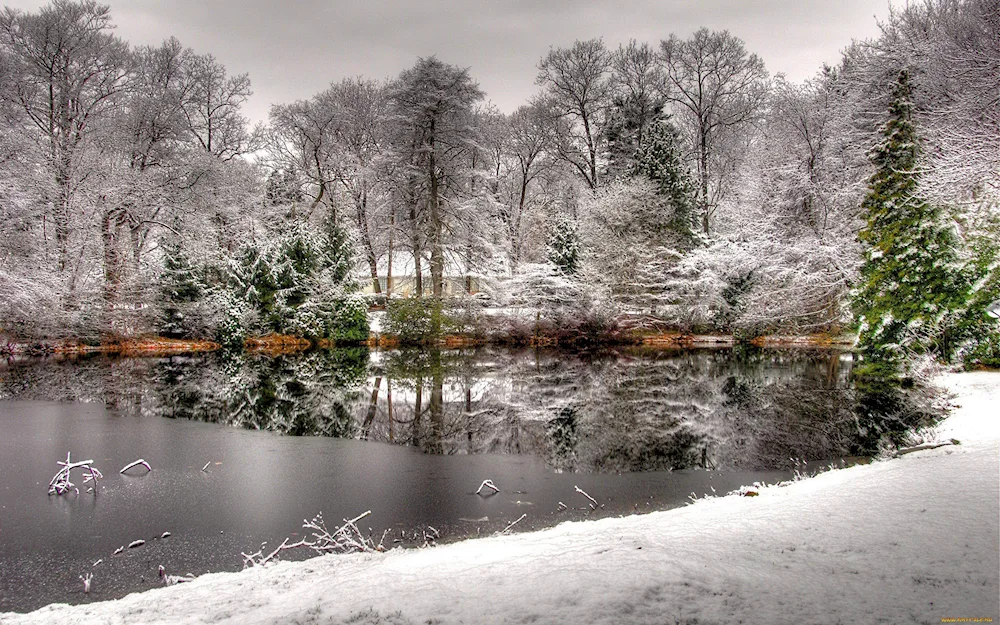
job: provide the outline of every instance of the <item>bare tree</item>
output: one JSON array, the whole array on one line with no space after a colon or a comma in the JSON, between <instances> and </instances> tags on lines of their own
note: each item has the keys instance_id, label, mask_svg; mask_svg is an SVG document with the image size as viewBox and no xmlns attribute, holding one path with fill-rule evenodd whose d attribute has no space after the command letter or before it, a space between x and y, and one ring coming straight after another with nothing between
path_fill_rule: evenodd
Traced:
<instances>
[{"instance_id":1,"label":"bare tree","mask_svg":"<svg viewBox=\"0 0 1000 625\"><path fill-rule=\"evenodd\" d=\"M483 97L483 93L469 75L468 70L443 63L435 57L419 58L414 67L402 72L392 91L392 97L398 121L409 139L403 147L408 148L406 156L411 182L424 185L427 225L427 237L430 248L430 266L433 296L438 298L442 296L445 259L446 212L443 203L451 200L443 190L454 192L460 185L455 183L455 178L464 178L455 167L463 162L462 153L468 149L471 137L470 126L473 105ZM418 249L414 249L414 261L418 268L421 261Z\"/></svg>"},{"instance_id":2,"label":"bare tree","mask_svg":"<svg viewBox=\"0 0 1000 625\"><path fill-rule=\"evenodd\" d=\"M188 51L184 59L185 76L188 83L182 103L182 108L190 131L203 149L223 161L254 151L259 147L259 133L247 131L247 119L240 115L240 108L252 94L250 79L246 73L228 77L226 68L211 55L198 55Z\"/></svg>"},{"instance_id":3,"label":"bare tree","mask_svg":"<svg viewBox=\"0 0 1000 625\"><path fill-rule=\"evenodd\" d=\"M611 55L600 38L586 41L576 41L572 47L551 50L540 62L536 83L544 88L553 105L553 111L563 123L559 125L563 135L557 145L558 154L574 168L592 190L598 186L599 132L610 92L608 73L611 68Z\"/></svg>"},{"instance_id":4,"label":"bare tree","mask_svg":"<svg viewBox=\"0 0 1000 625\"><path fill-rule=\"evenodd\" d=\"M311 199L306 218L319 206L324 203L329 205L333 221L337 218L332 199L334 182L336 177L332 169L334 163L333 154L334 150L332 126L337 123L335 112L318 96L308 101L299 101L289 105L276 105L271 108L268 146L276 166L294 173L304 181L305 192Z\"/></svg>"},{"instance_id":5,"label":"bare tree","mask_svg":"<svg viewBox=\"0 0 1000 625\"><path fill-rule=\"evenodd\" d=\"M354 222L358 229L359 241L368 264L375 292L381 291L378 275L377 261L379 257L373 224L387 204L386 168L390 166L387 156L389 137L388 127L391 117L386 84L358 78L344 80L334 85L320 96L336 113L339 121L330 127L334 134L334 143L337 161L332 168L336 179L352 201L354 208Z\"/></svg>"},{"instance_id":6,"label":"bare tree","mask_svg":"<svg viewBox=\"0 0 1000 625\"><path fill-rule=\"evenodd\" d=\"M35 14L25 14L7 7L0 16L0 35L7 59L16 65L12 73L13 89L2 91L12 97L46 145L48 155L47 164L54 181L54 194L49 200L54 227L59 271L69 269L70 238L73 233L74 195L87 172L80 157L97 119L111 107L115 98L129 86L131 75L131 58L127 45L109 32L112 26L108 7L89 0L77 3L69 0L54 0Z\"/></svg>"},{"instance_id":7,"label":"bare tree","mask_svg":"<svg viewBox=\"0 0 1000 625\"><path fill-rule=\"evenodd\" d=\"M550 148L552 143L551 125L547 122L548 109L544 102L536 100L519 108L509 117L509 133L507 151L513 163L511 170L513 192L509 206L504 214L511 250L511 262L515 266L522 261L524 252L524 227L525 215L529 208L530 191L537 178L546 168L548 164L546 150Z\"/></svg>"},{"instance_id":8,"label":"bare tree","mask_svg":"<svg viewBox=\"0 0 1000 625\"><path fill-rule=\"evenodd\" d=\"M623 174L651 125L664 117L665 100L664 95L666 77L656 50L647 44L631 40L627 45L619 47L612 57L611 94L609 108L603 130L611 160L609 173L616 175Z\"/></svg>"},{"instance_id":9,"label":"bare tree","mask_svg":"<svg viewBox=\"0 0 1000 625\"><path fill-rule=\"evenodd\" d=\"M1000 0L924 0L892 11L886 23L882 24L882 36L870 44L877 63L893 74L904 68L912 68L917 91L918 119L934 149L929 152L929 175L923 180L926 189L940 200L950 202L975 203L985 195L1000 197L1000 185L996 182L1000 171L1000 20Z\"/></svg>"},{"instance_id":10,"label":"bare tree","mask_svg":"<svg viewBox=\"0 0 1000 625\"><path fill-rule=\"evenodd\" d=\"M725 31L715 32L702 28L688 40L682 40L674 35L661 42L661 54L666 67L667 83L666 97L673 106L679 126L686 131L694 152L697 170L703 230L706 235L710 233L710 222L725 187L724 173L732 167L732 155L719 162L723 145L727 143L739 149L740 141L734 141L733 134L744 130L760 113L768 93L767 75L763 62L757 55L747 53L742 41Z\"/></svg>"}]
</instances>

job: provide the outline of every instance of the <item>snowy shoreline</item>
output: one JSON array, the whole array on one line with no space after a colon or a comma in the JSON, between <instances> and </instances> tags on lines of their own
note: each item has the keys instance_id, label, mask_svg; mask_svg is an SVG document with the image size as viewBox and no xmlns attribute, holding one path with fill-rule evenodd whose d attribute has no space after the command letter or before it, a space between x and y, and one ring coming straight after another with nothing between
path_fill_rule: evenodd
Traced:
<instances>
[{"instance_id":1,"label":"snowy shoreline","mask_svg":"<svg viewBox=\"0 0 1000 625\"><path fill-rule=\"evenodd\" d=\"M207 575L185 584L138 593L113 601L74 606L51 605L29 614L0 613L1 624L82 623L341 623L402 625L412 623L814 623L939 623L946 619L1000 619L1000 420L994 416L1000 392L998 371L943 375L939 382L954 392L959 406L938 429L939 439L957 438L963 444L915 452L897 459L829 472L788 486L763 488L758 497L720 497L683 508L637 516L569 523L538 532L466 541L424 550L325 557L242 572Z\"/></svg>"}]
</instances>

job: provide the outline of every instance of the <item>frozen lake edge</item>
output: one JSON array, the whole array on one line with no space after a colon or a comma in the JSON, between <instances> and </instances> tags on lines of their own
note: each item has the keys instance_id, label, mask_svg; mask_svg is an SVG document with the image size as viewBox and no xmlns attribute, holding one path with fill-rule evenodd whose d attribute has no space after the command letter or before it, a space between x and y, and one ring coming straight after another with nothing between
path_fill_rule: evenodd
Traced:
<instances>
[{"instance_id":1,"label":"frozen lake edge","mask_svg":"<svg viewBox=\"0 0 1000 625\"><path fill-rule=\"evenodd\" d=\"M1000 395L1000 372L979 372L943 375L941 382L956 393L958 408L939 428L940 439L957 438L962 444L917 452L892 460L830 472L788 486L762 489L758 497L719 497L684 508L638 516L570 523L539 532L473 540L422 550L319 558L244 572L206 575L190 583L131 595L120 600L76 606L51 605L29 614L1 614L0 623L371 623L463 623L660 622L696 623L890 622L939 623L948 618L1000 618L1000 423L991 415Z\"/></svg>"}]
</instances>

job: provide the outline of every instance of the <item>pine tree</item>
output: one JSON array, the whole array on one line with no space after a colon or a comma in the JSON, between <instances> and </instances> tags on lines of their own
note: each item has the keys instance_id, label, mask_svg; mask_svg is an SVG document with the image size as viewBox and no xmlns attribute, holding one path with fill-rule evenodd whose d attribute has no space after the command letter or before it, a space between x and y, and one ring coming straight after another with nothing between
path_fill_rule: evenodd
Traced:
<instances>
[{"instance_id":1,"label":"pine tree","mask_svg":"<svg viewBox=\"0 0 1000 625\"><path fill-rule=\"evenodd\" d=\"M159 283L162 296L161 332L167 337L178 337L185 336L193 330L185 317L192 305L203 298L207 287L198 270L190 260L178 240L169 247L164 259L164 264Z\"/></svg>"},{"instance_id":2,"label":"pine tree","mask_svg":"<svg viewBox=\"0 0 1000 625\"><path fill-rule=\"evenodd\" d=\"M674 211L672 226L675 231L686 238L692 238L698 227L695 214L694 200L695 188L687 169L682 160L678 146L679 138L677 130L667 120L661 120L651 126L644 137L636 152L632 175L644 175L655 183L659 194L668 199Z\"/></svg>"},{"instance_id":3,"label":"pine tree","mask_svg":"<svg viewBox=\"0 0 1000 625\"><path fill-rule=\"evenodd\" d=\"M866 223L858 236L866 248L858 287L854 293L853 307L860 323L859 346L871 370L897 374L911 355L930 352L947 356L952 349L945 328L948 317L964 306L967 290L958 267L957 241L952 229L945 227L943 209L926 201L920 192L917 166L920 150L912 115L911 88L907 71L899 74L889 111L889 119L882 129L883 141L868 154L877 169L869 180L869 190L861 206Z\"/></svg>"},{"instance_id":4,"label":"pine tree","mask_svg":"<svg viewBox=\"0 0 1000 625\"><path fill-rule=\"evenodd\" d=\"M565 275L575 274L578 266L580 241L577 226L568 220L558 222L548 241L548 260L558 267Z\"/></svg>"}]
</instances>

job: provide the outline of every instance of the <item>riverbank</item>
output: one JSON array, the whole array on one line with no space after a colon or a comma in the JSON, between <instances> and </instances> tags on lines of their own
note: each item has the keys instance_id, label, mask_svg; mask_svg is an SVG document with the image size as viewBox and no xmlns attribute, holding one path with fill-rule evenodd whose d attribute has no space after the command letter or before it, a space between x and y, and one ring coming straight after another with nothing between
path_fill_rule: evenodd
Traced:
<instances>
[{"instance_id":1,"label":"riverbank","mask_svg":"<svg viewBox=\"0 0 1000 625\"><path fill-rule=\"evenodd\" d=\"M220 343L208 340L186 340L152 336L148 337L112 339L96 344L91 344L70 340L25 342L21 341L7 341L0 351L0 355L9 356L79 355L97 353L114 354L133 357L209 352L220 349ZM743 343L766 348L799 347L848 348L853 345L853 338L823 334L797 336L769 335L747 340L724 334L693 334L680 331L638 334L614 341L599 343L608 346L645 346L655 348L697 348L730 347ZM271 355L300 352L315 348L326 349L338 346L331 340L312 341L301 337L272 334L247 338L243 344L246 351ZM426 344L448 350L488 345L508 346L511 342L484 339L473 335L449 334ZM396 336L373 332L365 343L370 348L395 349L402 345ZM522 344L533 347L560 347L560 342L543 335Z\"/></svg>"},{"instance_id":2,"label":"riverbank","mask_svg":"<svg viewBox=\"0 0 1000 625\"><path fill-rule=\"evenodd\" d=\"M723 496L680 509L639 516L562 525L536 533L472 540L431 549L320 558L234 574L209 574L190 583L132 595L117 601L76 606L54 605L27 615L3 614L0 622L14 624L69 623L387 623L674 623L941 623L945 619L1000 619L997 597L1000 590L1000 492L1000 421L993 416L1000 397L1000 372L949 373L941 381L956 392L958 408L939 428L938 437L962 443L916 452L892 460L830 472L783 487L760 488L756 497Z\"/></svg>"}]
</instances>

